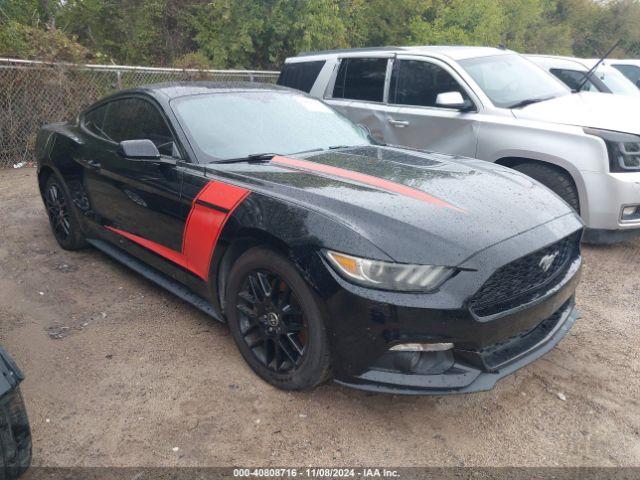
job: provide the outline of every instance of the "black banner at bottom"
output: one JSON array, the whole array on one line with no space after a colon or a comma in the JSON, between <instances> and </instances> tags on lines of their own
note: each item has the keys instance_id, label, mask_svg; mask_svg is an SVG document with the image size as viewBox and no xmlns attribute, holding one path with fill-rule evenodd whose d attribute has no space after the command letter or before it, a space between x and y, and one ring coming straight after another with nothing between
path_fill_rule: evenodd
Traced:
<instances>
[{"instance_id":1,"label":"black banner at bottom","mask_svg":"<svg viewBox=\"0 0 640 480\"><path fill-rule=\"evenodd\" d=\"M210 467L203 468L159 467L140 468L128 467L31 467L21 476L20 480L191 480L269 478L288 479L416 479L453 480L532 480L543 479L566 480L640 480L640 467L554 467L550 468L524 467L441 467L400 467L396 468L382 467ZM1 478L14 478L10 471L8 477Z\"/></svg>"}]
</instances>

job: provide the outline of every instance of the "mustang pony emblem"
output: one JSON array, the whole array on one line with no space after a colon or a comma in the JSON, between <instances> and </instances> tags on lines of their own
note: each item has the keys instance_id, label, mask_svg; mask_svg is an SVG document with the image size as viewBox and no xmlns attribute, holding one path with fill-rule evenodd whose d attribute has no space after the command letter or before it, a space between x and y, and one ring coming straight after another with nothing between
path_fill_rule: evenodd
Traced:
<instances>
[{"instance_id":1,"label":"mustang pony emblem","mask_svg":"<svg viewBox=\"0 0 640 480\"><path fill-rule=\"evenodd\" d=\"M541 267L544 272L547 272L552 265L556 257L558 256L559 252L556 251L556 252L549 254L546 255L541 258L538 265Z\"/></svg>"}]
</instances>

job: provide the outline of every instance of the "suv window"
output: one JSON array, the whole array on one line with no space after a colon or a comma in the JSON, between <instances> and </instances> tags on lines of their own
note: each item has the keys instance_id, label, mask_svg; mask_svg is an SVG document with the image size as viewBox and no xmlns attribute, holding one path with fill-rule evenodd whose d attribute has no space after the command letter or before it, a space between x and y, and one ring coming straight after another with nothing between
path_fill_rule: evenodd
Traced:
<instances>
[{"instance_id":1,"label":"suv window","mask_svg":"<svg viewBox=\"0 0 640 480\"><path fill-rule=\"evenodd\" d=\"M438 65L426 61L416 60L396 60L392 71L389 95L389 102L394 104L424 106L435 107L438 94L448 92L458 92L467 100L468 95L450 73Z\"/></svg>"},{"instance_id":2,"label":"suv window","mask_svg":"<svg viewBox=\"0 0 640 480\"><path fill-rule=\"evenodd\" d=\"M632 82L637 86L640 79L640 67L639 67L633 65L629 65L617 64L612 66L617 69L623 74Z\"/></svg>"},{"instance_id":3,"label":"suv window","mask_svg":"<svg viewBox=\"0 0 640 480\"><path fill-rule=\"evenodd\" d=\"M109 102L104 119L102 129L102 135L115 142L120 142L125 140L148 139L152 141L162 155L180 157L172 135L164 119L160 113L150 102L137 98L128 98Z\"/></svg>"},{"instance_id":4,"label":"suv window","mask_svg":"<svg viewBox=\"0 0 640 480\"><path fill-rule=\"evenodd\" d=\"M326 61L320 60L321 61L298 62L285 64L278 78L277 83L279 85L290 87L309 93Z\"/></svg>"},{"instance_id":5,"label":"suv window","mask_svg":"<svg viewBox=\"0 0 640 480\"><path fill-rule=\"evenodd\" d=\"M336 80L333 92L333 98L340 98L371 101L381 102L383 98L386 71L388 59L384 58L346 58L341 61Z\"/></svg>"},{"instance_id":6,"label":"suv window","mask_svg":"<svg viewBox=\"0 0 640 480\"><path fill-rule=\"evenodd\" d=\"M578 86L584 81L586 72L582 72L577 70L559 69L551 68L550 72L573 90L577 90ZM589 91L598 92L599 90L591 80L587 80L582 89L582 91Z\"/></svg>"}]
</instances>

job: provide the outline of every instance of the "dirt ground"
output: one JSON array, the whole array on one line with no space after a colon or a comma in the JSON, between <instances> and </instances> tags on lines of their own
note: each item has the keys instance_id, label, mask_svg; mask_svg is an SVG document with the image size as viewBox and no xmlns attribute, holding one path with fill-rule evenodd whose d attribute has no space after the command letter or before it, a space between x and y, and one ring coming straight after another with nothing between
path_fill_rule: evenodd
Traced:
<instances>
[{"instance_id":1,"label":"dirt ground","mask_svg":"<svg viewBox=\"0 0 640 480\"><path fill-rule=\"evenodd\" d=\"M61 250L54 241L37 191L34 169L0 170L0 341L26 373L23 390L33 430L34 466L302 466L415 466L640 466L640 240L611 247L585 247L584 277L577 296L583 316L559 346L540 360L503 380L490 392L460 396L410 397L365 394L328 383L309 393L283 393L262 382L247 368L225 327L93 249L76 253Z\"/></svg>"}]
</instances>

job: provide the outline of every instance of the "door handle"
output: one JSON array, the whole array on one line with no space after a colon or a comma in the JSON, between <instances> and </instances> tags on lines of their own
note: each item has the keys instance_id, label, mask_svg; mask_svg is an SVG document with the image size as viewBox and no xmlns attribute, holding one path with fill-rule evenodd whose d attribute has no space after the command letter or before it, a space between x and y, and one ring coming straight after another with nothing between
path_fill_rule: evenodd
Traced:
<instances>
[{"instance_id":1,"label":"door handle","mask_svg":"<svg viewBox=\"0 0 640 480\"><path fill-rule=\"evenodd\" d=\"M410 123L409 121L405 121L395 120L393 118L389 118L389 123L398 128L404 128L404 127L409 125Z\"/></svg>"},{"instance_id":2,"label":"door handle","mask_svg":"<svg viewBox=\"0 0 640 480\"><path fill-rule=\"evenodd\" d=\"M86 162L86 163L89 167L97 169L101 168L101 162L96 160L90 159L89 158Z\"/></svg>"}]
</instances>

